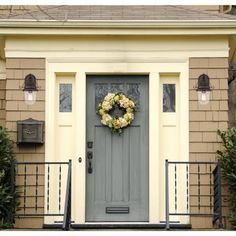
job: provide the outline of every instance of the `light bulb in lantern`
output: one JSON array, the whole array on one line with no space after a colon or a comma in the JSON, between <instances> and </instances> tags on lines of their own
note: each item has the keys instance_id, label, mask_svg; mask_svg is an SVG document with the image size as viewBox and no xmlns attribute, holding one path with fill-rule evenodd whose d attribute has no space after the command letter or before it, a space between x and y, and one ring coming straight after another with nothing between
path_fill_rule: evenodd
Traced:
<instances>
[{"instance_id":1,"label":"light bulb in lantern","mask_svg":"<svg viewBox=\"0 0 236 236\"><path fill-rule=\"evenodd\" d=\"M210 91L200 91L196 92L198 93L198 101L200 104L205 105L209 103L210 97Z\"/></svg>"},{"instance_id":2,"label":"light bulb in lantern","mask_svg":"<svg viewBox=\"0 0 236 236\"><path fill-rule=\"evenodd\" d=\"M36 101L36 97L37 91L24 91L25 99L25 103L28 105L33 105Z\"/></svg>"}]
</instances>

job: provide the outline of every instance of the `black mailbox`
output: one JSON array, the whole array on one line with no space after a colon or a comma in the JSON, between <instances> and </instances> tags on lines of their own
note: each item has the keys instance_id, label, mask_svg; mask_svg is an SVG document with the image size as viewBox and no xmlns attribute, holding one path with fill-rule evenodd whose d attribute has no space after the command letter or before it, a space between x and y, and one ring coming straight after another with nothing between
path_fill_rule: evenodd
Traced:
<instances>
[{"instance_id":1,"label":"black mailbox","mask_svg":"<svg viewBox=\"0 0 236 236\"><path fill-rule=\"evenodd\" d=\"M44 121L40 121L29 118L29 119L21 121L17 121L17 142L18 144L25 143L43 144L44 142L43 134L44 126Z\"/></svg>"}]
</instances>

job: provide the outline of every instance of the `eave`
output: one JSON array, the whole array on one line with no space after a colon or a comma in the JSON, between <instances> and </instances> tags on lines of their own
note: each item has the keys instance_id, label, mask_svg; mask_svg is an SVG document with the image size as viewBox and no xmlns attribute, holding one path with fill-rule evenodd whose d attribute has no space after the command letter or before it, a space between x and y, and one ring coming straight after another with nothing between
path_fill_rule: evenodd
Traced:
<instances>
[{"instance_id":1,"label":"eave","mask_svg":"<svg viewBox=\"0 0 236 236\"><path fill-rule=\"evenodd\" d=\"M0 20L0 35L200 35L198 34L207 35L232 35L236 34L236 20L164 20L160 21L148 20L144 21L136 20L129 21L107 20L88 20L72 21L74 20L66 21L49 21L15 20L4 20Z\"/></svg>"}]
</instances>

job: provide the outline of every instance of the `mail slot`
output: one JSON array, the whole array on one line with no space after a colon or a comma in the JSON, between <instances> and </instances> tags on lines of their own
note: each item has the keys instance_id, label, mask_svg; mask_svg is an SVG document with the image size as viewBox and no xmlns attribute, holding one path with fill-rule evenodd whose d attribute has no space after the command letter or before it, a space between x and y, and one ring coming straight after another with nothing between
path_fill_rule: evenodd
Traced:
<instances>
[{"instance_id":1,"label":"mail slot","mask_svg":"<svg viewBox=\"0 0 236 236\"><path fill-rule=\"evenodd\" d=\"M129 214L129 207L106 207L106 214Z\"/></svg>"},{"instance_id":2,"label":"mail slot","mask_svg":"<svg viewBox=\"0 0 236 236\"><path fill-rule=\"evenodd\" d=\"M44 128L44 121L35 120L31 118L28 119L20 121L17 121L17 144L26 143L43 144L44 142L44 136L43 132Z\"/></svg>"}]
</instances>

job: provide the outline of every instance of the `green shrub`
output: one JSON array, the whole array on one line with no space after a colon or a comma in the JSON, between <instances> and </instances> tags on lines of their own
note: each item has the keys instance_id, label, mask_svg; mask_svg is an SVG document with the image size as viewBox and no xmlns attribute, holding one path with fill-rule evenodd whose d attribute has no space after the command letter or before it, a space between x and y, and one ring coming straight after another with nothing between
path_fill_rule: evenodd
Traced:
<instances>
[{"instance_id":1,"label":"green shrub","mask_svg":"<svg viewBox=\"0 0 236 236\"><path fill-rule=\"evenodd\" d=\"M15 213L16 210L18 205L18 201L19 195L17 191L17 189L11 188L11 175L12 165L15 161L15 159L13 153L13 142L10 138L5 128L0 127L0 228L8 228L13 227L10 216Z\"/></svg>"},{"instance_id":2,"label":"green shrub","mask_svg":"<svg viewBox=\"0 0 236 236\"><path fill-rule=\"evenodd\" d=\"M220 132L222 131L218 131L218 134L221 138L224 147L224 151L217 151L218 156L221 161L222 173L222 175L229 187L229 196L230 214L229 219L232 225L236 227L236 128L234 127L232 128L231 128L226 131Z\"/></svg>"}]
</instances>

